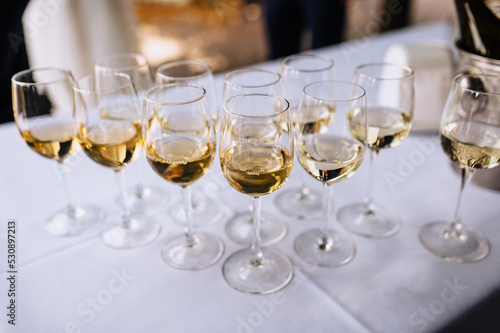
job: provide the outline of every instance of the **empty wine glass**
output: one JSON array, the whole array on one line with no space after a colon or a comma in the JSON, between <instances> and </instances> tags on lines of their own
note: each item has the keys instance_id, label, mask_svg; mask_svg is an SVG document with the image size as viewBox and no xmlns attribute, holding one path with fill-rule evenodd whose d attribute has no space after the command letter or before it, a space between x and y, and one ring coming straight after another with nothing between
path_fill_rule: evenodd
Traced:
<instances>
[{"instance_id":1,"label":"empty wine glass","mask_svg":"<svg viewBox=\"0 0 500 333\"><path fill-rule=\"evenodd\" d=\"M119 53L103 57L95 61L94 66L94 72L97 77L111 73L124 73L130 76L136 90L139 99L141 102L146 91L152 87L154 83L154 79L152 71L144 55L133 53ZM169 198L166 192L160 188L151 184L145 184L139 164L133 167L136 173L135 177L138 181L133 188L127 190L127 195L126 200L127 204L133 212L138 212L142 213L151 211L167 204Z\"/></svg>"},{"instance_id":2,"label":"empty wine glass","mask_svg":"<svg viewBox=\"0 0 500 333\"><path fill-rule=\"evenodd\" d=\"M295 120L303 88L308 84L315 81L328 80L335 80L334 61L327 57L314 54L299 54L286 57L281 61L280 72L282 76L281 83L283 96L289 101L291 111L292 119L293 123ZM305 179L306 175L302 172L299 185L283 191L276 197L275 202L280 211L289 216L300 219L310 219L319 218L322 212L322 208L321 194L317 191L306 184Z\"/></svg>"},{"instance_id":3,"label":"empty wine glass","mask_svg":"<svg viewBox=\"0 0 500 333\"><path fill-rule=\"evenodd\" d=\"M215 128L217 127L218 121L218 105L214 87L213 76L211 69L207 64L202 62L189 60L181 60L168 62L158 67L156 73L155 84L159 85L175 83L191 83L205 88L208 111L209 115L213 118ZM194 224L198 226L214 224L222 219L224 215L224 211L219 203L206 195L204 193L193 188L193 214ZM186 224L186 217L181 205L177 204L168 210L170 215L175 222Z\"/></svg>"},{"instance_id":4,"label":"empty wine glass","mask_svg":"<svg viewBox=\"0 0 500 333\"><path fill-rule=\"evenodd\" d=\"M257 68L242 68L229 72L224 76L223 97L223 102L232 97L239 94L260 93L281 95L280 74L269 70ZM237 214L227 221L225 228L226 235L235 242L241 245L251 245L253 241L254 237L252 222L252 216L253 206L251 203L248 211ZM279 242L287 235L288 229L287 224L280 220L280 219L265 212L261 212L260 239L261 246L267 246ZM246 132L264 131L266 134L266 129L261 127L261 123L248 123Z\"/></svg>"},{"instance_id":5,"label":"empty wine glass","mask_svg":"<svg viewBox=\"0 0 500 333\"><path fill-rule=\"evenodd\" d=\"M356 137L366 135L366 99L364 89L357 85L340 81L321 81L311 83L304 88L302 100L298 112L295 124L296 154L301 165L309 175L322 183L324 192L323 201L323 221L320 228L308 230L298 235L294 242L294 251L305 261L321 266L336 266L345 264L352 260L355 254L355 247L350 237L329 228L329 223L332 213L331 197L332 193L331 188L334 183L352 176L363 160L365 148L364 144L351 135L350 123L357 122L364 125L356 126L355 131Z\"/></svg>"},{"instance_id":6,"label":"empty wine glass","mask_svg":"<svg viewBox=\"0 0 500 333\"><path fill-rule=\"evenodd\" d=\"M422 243L429 251L447 260L459 262L471 262L480 260L487 256L490 251L490 245L487 237L475 228L469 225L463 224L461 214L463 203L463 194L466 187L476 170L497 167L500 163L500 77L492 75L461 74L457 76L450 91L441 121L440 128L441 145L444 152L461 169L461 184L453 220L449 222L436 222L430 223L421 228L419 236Z\"/></svg>"},{"instance_id":7,"label":"empty wine glass","mask_svg":"<svg viewBox=\"0 0 500 333\"><path fill-rule=\"evenodd\" d=\"M91 160L100 165L109 168L114 171L117 179L120 197L121 211L121 219L112 223L105 228L101 234L102 241L108 246L116 248L130 248L147 244L156 238L161 228L152 218L132 216L126 201L127 197L123 170L140 155L143 143L141 122L142 114L137 95L129 75L121 73L110 73L106 75L90 75L75 82L73 87L74 93L74 116L78 139L84 152Z\"/></svg>"},{"instance_id":8,"label":"empty wine glass","mask_svg":"<svg viewBox=\"0 0 500 333\"><path fill-rule=\"evenodd\" d=\"M229 285L235 289L243 292L255 294L265 294L274 292L286 286L291 280L293 276L293 266L288 257L276 250L269 247L261 248L260 241L260 217L262 196L276 191L285 183L289 176L292 168L294 147L291 132L291 120L288 102L283 98L275 95L263 94L245 94L231 97L224 104L224 115L221 122L221 132L219 136L219 154L221 166L225 178L232 187L241 193L251 196L253 201L253 217L254 239L251 247L247 247L232 254L225 261L222 269L224 278ZM262 131L248 131L249 127L259 126Z\"/></svg>"},{"instance_id":9,"label":"empty wine glass","mask_svg":"<svg viewBox=\"0 0 500 333\"><path fill-rule=\"evenodd\" d=\"M201 269L217 262L224 252L224 245L220 239L208 233L193 231L193 208L191 194L191 185L205 175L211 167L216 154L215 131L213 125L213 119L210 114L204 88L196 85L184 83L175 83L155 87L149 90L144 99L144 113L143 130L145 141L146 156L152 169L161 177L170 183L180 186L182 194L186 220L186 230L184 234L170 238L162 248L162 257L170 265L176 268L190 270Z\"/></svg>"},{"instance_id":10,"label":"empty wine glass","mask_svg":"<svg viewBox=\"0 0 500 333\"><path fill-rule=\"evenodd\" d=\"M406 66L387 63L363 64L356 68L353 81L366 89L368 130L366 135L357 134L356 126L365 126L361 123L353 123L353 130L357 138L366 144L370 151L369 179L368 194L363 202L351 204L341 209L338 214L338 218L341 225L351 232L361 236L373 238L381 238L393 236L400 229L401 221L400 217L373 200L373 184L375 179L374 166L375 157L381 150L396 147L408 136L413 120L414 98L414 73L412 69Z\"/></svg>"},{"instance_id":11,"label":"empty wine glass","mask_svg":"<svg viewBox=\"0 0 500 333\"><path fill-rule=\"evenodd\" d=\"M104 221L106 215L102 209L89 205L77 205L73 196L68 175L67 165L68 158L80 151L79 145L75 133L73 118L73 92L72 87L74 79L70 71L54 68L36 68L22 71L12 76L12 97L15 122L23 139L29 147L42 156L56 161L65 186L68 203L66 208L55 213L46 222L46 228L51 235L58 236L73 236L94 230Z\"/></svg>"}]
</instances>

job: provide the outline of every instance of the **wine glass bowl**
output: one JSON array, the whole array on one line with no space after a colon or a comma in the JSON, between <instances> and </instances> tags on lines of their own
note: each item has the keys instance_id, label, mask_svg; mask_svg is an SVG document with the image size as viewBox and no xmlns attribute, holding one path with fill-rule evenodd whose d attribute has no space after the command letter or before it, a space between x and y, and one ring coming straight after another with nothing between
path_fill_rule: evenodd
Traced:
<instances>
[{"instance_id":1,"label":"wine glass bowl","mask_svg":"<svg viewBox=\"0 0 500 333\"><path fill-rule=\"evenodd\" d=\"M357 127L366 127L365 120L355 119L351 122L351 131L355 137L366 144L370 152L368 195L362 203L354 203L346 206L338 211L338 220L343 227L354 234L370 238L382 238L389 237L397 233L401 225L401 218L394 213L373 200L374 166L375 157L383 150L396 147L408 136L412 125L414 102L414 73L412 69L406 66L387 63L372 63L358 66L355 71L353 82L360 85L366 90L367 108L366 114L367 130L358 132Z\"/></svg>"},{"instance_id":2,"label":"wine glass bowl","mask_svg":"<svg viewBox=\"0 0 500 333\"><path fill-rule=\"evenodd\" d=\"M329 228L329 221L331 217L331 188L334 183L352 176L363 160L365 148L363 143L351 135L350 124L354 119L364 120L366 116L366 102L364 89L357 85L340 81L319 81L311 83L304 88L302 100L298 112L295 124L295 136L296 154L301 165L309 175L322 183L324 192L323 201L323 219L321 227L305 231L298 235L294 242L294 249L298 256L305 261L320 266L332 267L345 264L353 259L356 252L355 245L349 237ZM362 121L365 126L360 126L356 129L358 134L365 134L366 128L366 121ZM330 114L329 120L325 122L324 114Z\"/></svg>"},{"instance_id":3,"label":"wine glass bowl","mask_svg":"<svg viewBox=\"0 0 500 333\"><path fill-rule=\"evenodd\" d=\"M162 256L166 263L175 268L189 270L201 269L210 266L219 260L224 250L224 245L219 238L203 232L194 232L193 206L190 186L204 176L211 167L216 153L215 132L207 103L205 89L197 85L185 83L174 83L155 87L149 90L144 99L144 111L143 132L145 140L146 157L151 167L159 176L167 181L180 187L183 199L186 221L186 230L184 234L170 238L164 245L162 249Z\"/></svg>"},{"instance_id":4,"label":"wine glass bowl","mask_svg":"<svg viewBox=\"0 0 500 333\"><path fill-rule=\"evenodd\" d=\"M223 275L227 283L235 289L243 292L255 294L266 294L279 290L287 285L293 277L293 266L290 260L282 253L269 247L261 248L260 241L260 223L261 200L263 196L279 189L286 181L290 174L292 168L294 151L292 134L288 132L291 128L291 120L288 102L283 98L275 95L265 94L244 94L231 97L224 102L224 113L221 124L221 132L219 136L219 154L222 171L225 178L232 187L239 192L252 197L253 203L253 221L254 239L251 247L240 250L230 255L223 264ZM248 131L248 125L253 127L257 123L261 123L264 128L269 128L272 134L264 135L257 131Z\"/></svg>"},{"instance_id":5,"label":"wine glass bowl","mask_svg":"<svg viewBox=\"0 0 500 333\"><path fill-rule=\"evenodd\" d=\"M461 223L461 213L463 194L466 187L476 170L494 168L500 164L500 117L499 113L500 97L500 80L498 76L488 75L463 74L456 77L447 99L440 126L440 135L442 148L447 157L461 169L461 185L454 217L452 222L432 222L422 227L419 234L420 240L429 251L449 261L462 262L471 262L480 260L487 256L490 251L490 245L487 237L474 227Z\"/></svg>"},{"instance_id":6,"label":"wine glass bowl","mask_svg":"<svg viewBox=\"0 0 500 333\"><path fill-rule=\"evenodd\" d=\"M115 248L131 248L147 244L156 238L160 230L159 224L147 217L132 216L126 201L127 196L124 183L124 175L123 170L141 154L143 144L142 133L142 114L137 95L129 75L121 73L109 73L105 75L90 75L75 82L73 87L74 93L74 117L77 136L84 153L94 162L114 171L117 179L119 189L121 209L121 219L110 224L101 232L101 238L105 245Z\"/></svg>"},{"instance_id":7,"label":"wine glass bowl","mask_svg":"<svg viewBox=\"0 0 500 333\"><path fill-rule=\"evenodd\" d=\"M66 189L66 194L69 202L66 208L55 213L47 220L45 226L48 232L55 236L74 236L95 230L99 227L104 220L106 215L102 209L89 205L77 205L73 197L66 168L66 163L69 158L81 150L75 134L75 128L73 120L73 91L72 86L75 79L69 71L56 68L36 68L22 71L12 76L12 94L14 117L17 126L23 139L33 151L44 157L56 161Z\"/></svg>"}]
</instances>

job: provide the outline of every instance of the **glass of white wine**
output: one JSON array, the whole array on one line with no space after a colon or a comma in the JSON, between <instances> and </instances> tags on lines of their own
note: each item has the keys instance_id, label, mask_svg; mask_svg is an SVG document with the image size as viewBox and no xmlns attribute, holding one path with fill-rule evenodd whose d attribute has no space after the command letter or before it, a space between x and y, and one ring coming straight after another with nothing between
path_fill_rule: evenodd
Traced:
<instances>
[{"instance_id":1,"label":"glass of white wine","mask_svg":"<svg viewBox=\"0 0 500 333\"><path fill-rule=\"evenodd\" d=\"M320 55L307 53L288 56L283 59L280 66L281 82L283 96L289 101L293 123L295 120L303 89L306 85L312 82L326 80L335 80L335 74L334 61L328 57ZM282 213L297 219L315 219L321 216L322 208L321 193L312 187L307 185L305 180L306 174L302 172L298 186L282 191L275 199L276 206ZM331 116L328 114L323 114L316 117L324 116L326 120Z\"/></svg>"},{"instance_id":2,"label":"glass of white wine","mask_svg":"<svg viewBox=\"0 0 500 333\"><path fill-rule=\"evenodd\" d=\"M209 65L201 61L187 60L180 60L164 63L156 69L155 84L159 85L175 83L189 83L201 86L206 90L206 102L209 114L213 119L214 127L217 129L219 108L215 91L213 74ZM214 224L220 221L224 216L224 211L221 205L215 200L209 197L195 186L193 189L193 213L194 225L201 226ZM168 212L170 216L174 221L185 225L186 219L184 210L180 204L176 204Z\"/></svg>"},{"instance_id":3,"label":"glass of white wine","mask_svg":"<svg viewBox=\"0 0 500 333\"><path fill-rule=\"evenodd\" d=\"M67 162L70 157L80 151L80 147L76 138L73 117L73 92L72 87L74 79L71 73L67 70L55 68L35 68L19 72L12 77L12 96L14 115L14 119L22 137L29 147L42 156L56 161L65 186L68 203L66 208L55 213L46 221L46 228L51 235L58 236L74 236L97 229L104 220L106 215L102 209L89 205L80 205L75 202L69 181L67 166Z\"/></svg>"},{"instance_id":4,"label":"glass of white wine","mask_svg":"<svg viewBox=\"0 0 500 333\"><path fill-rule=\"evenodd\" d=\"M219 238L208 233L202 232L194 232L193 206L191 192L191 185L203 177L209 170L212 165L216 152L215 130L207 102L205 89L197 85L185 83L174 83L154 87L147 92L144 101L144 111L143 132L145 140L146 156L151 167L160 177L171 183L180 187L182 192L184 213L186 217L185 233L169 239L162 248L162 256L166 263L178 269L192 270L205 268L217 262L224 252L224 245Z\"/></svg>"},{"instance_id":5,"label":"glass of white wine","mask_svg":"<svg viewBox=\"0 0 500 333\"><path fill-rule=\"evenodd\" d=\"M141 154L143 144L141 123L142 117L142 111L133 85L130 76L122 73L110 73L106 75L90 75L75 82L73 87L74 93L74 117L78 140L85 154L93 161L98 164L114 171L118 182L121 208L121 220L110 223L101 233L101 240L108 246L115 248L131 248L147 244L156 238L160 230L159 224L147 217L132 216L126 200L127 197L123 170Z\"/></svg>"},{"instance_id":6,"label":"glass of white wine","mask_svg":"<svg viewBox=\"0 0 500 333\"><path fill-rule=\"evenodd\" d=\"M353 82L360 85L366 90L367 102L367 116L368 128L366 134L357 132L357 127L364 127L363 119L352 123L352 130L358 139L366 144L370 151L370 156L368 194L364 202L354 203L344 207L338 212L338 219L341 225L351 232L369 238L382 238L389 237L397 233L401 225L401 220L399 216L373 200L373 188L375 178L374 167L374 159L382 150L396 147L408 136L412 125L414 105L414 71L409 67L397 64L383 63L372 63L358 66L355 71Z\"/></svg>"},{"instance_id":7,"label":"glass of white wine","mask_svg":"<svg viewBox=\"0 0 500 333\"><path fill-rule=\"evenodd\" d=\"M242 68L229 72L224 76L223 95L222 100L225 101L231 97L242 94L259 93L281 95L280 74L269 70L257 68ZM253 241L254 237L252 222L252 217L253 205L250 203L249 210L235 215L228 220L225 227L226 235L233 241L241 245L251 245ZM284 239L288 232L288 225L279 218L263 211L261 212L260 239L261 246L266 246L274 244ZM258 131L266 135L273 132L261 126L261 122L247 124L247 131L254 135ZM246 134L242 130L241 134Z\"/></svg>"},{"instance_id":8,"label":"glass of white wine","mask_svg":"<svg viewBox=\"0 0 500 333\"><path fill-rule=\"evenodd\" d=\"M337 81L318 81L310 84L305 87L295 123L296 155L301 165L309 175L323 184L323 219L321 227L308 230L298 235L294 242L294 250L302 259L315 265L332 267L346 264L355 257L355 246L350 237L328 228L332 213L331 197L332 193L331 188L333 184L352 176L363 160L365 148L364 144L351 135L350 123L355 120L363 119L366 115L366 99L365 90L358 85L347 82ZM358 126L356 135L365 135L366 126ZM317 115L328 113L332 115L328 121L321 120Z\"/></svg>"},{"instance_id":9,"label":"glass of white wine","mask_svg":"<svg viewBox=\"0 0 500 333\"><path fill-rule=\"evenodd\" d=\"M147 90L151 88L154 84L154 75L148 62L145 56L141 54L131 53L116 53L97 59L94 64L94 74L98 77L104 75L108 75L111 73L123 73L130 76L136 90L139 99L141 102ZM146 213L163 206L168 203L169 198L166 192L160 188L151 184L146 184L143 178L139 163L135 163L134 167L136 183L134 187L127 190L127 196L126 201L132 212L142 213Z\"/></svg>"},{"instance_id":10,"label":"glass of white wine","mask_svg":"<svg viewBox=\"0 0 500 333\"><path fill-rule=\"evenodd\" d=\"M476 170L494 168L500 164L500 77L492 75L461 74L456 77L450 92L448 98L441 121L440 130L441 145L444 152L454 163L460 167L461 179L461 184L454 216L452 222L436 222L430 223L421 228L419 237L423 245L433 253L449 261L462 262L472 262L480 260L487 256L490 251L490 245L487 237L475 228L462 223L461 214L464 190Z\"/></svg>"},{"instance_id":11,"label":"glass of white wine","mask_svg":"<svg viewBox=\"0 0 500 333\"><path fill-rule=\"evenodd\" d=\"M224 102L224 115L221 122L221 132L219 136L219 155L222 170L225 178L232 187L241 193L251 196L253 203L253 219L254 239L252 245L230 255L223 264L223 275L227 283L235 289L243 292L255 294L266 294L279 290L287 285L293 277L293 266L289 258L280 252L270 247L262 248L260 244L260 217L262 196L269 194L279 189L286 182L292 169L294 152L293 137L290 132L291 128L291 119L288 101L280 96L265 94L246 94L233 96ZM248 131L249 126L253 127L260 124L261 129L266 129L266 133L259 131Z\"/></svg>"}]
</instances>

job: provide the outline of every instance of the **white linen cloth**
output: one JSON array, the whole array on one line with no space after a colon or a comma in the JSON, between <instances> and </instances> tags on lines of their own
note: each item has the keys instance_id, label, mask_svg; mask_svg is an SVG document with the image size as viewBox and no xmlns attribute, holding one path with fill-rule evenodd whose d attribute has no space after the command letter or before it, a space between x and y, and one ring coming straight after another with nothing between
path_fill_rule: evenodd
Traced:
<instances>
[{"instance_id":1,"label":"white linen cloth","mask_svg":"<svg viewBox=\"0 0 500 333\"><path fill-rule=\"evenodd\" d=\"M276 245L296 263L296 274L290 286L275 294L264 296L242 294L229 287L222 278L221 265L228 255L240 248L224 235L224 221L202 230L219 235L227 245L223 258L213 266L199 271L181 271L168 266L161 260L160 249L167 238L184 231L170 220L164 209L149 213L161 222L162 230L158 239L145 247L128 250L113 250L102 245L96 232L85 236L70 238L53 238L44 229L44 219L66 203L60 179L55 171L55 162L40 157L26 146L13 124L0 125L0 142L4 143L0 172L0 289L0 300L3 310L8 302L6 272L6 223L10 218L17 221L18 280L16 301L18 314L15 327L7 324L5 316L0 321L0 332L91 332L95 333L128 332L334 332L349 333L378 332L382 333L429 332L447 323L500 285L500 226L498 222L500 193L471 184L464 195L463 220L487 234L493 248L491 254L480 262L468 264L448 262L431 254L418 241L418 230L429 221L452 218L460 180L440 147L437 134L418 135L414 133L398 147L382 152L376 160L375 199L399 214L403 222L401 230L392 238L376 240L352 236L358 251L352 262L337 268L316 268L303 264L292 250L293 239L300 231L319 226L319 221L296 221L280 215L273 203L276 193L263 197L263 210L285 220L290 229L286 239ZM409 40L427 42L450 37L450 27L444 24L432 24L314 51L335 58L338 79L351 80L355 65L381 60L389 46ZM110 216L119 214L116 200L117 188L112 171L98 166L80 153L71 160L71 178L78 201L104 206ZM233 213L248 210L248 198L232 189L223 178L219 165L216 161L211 170L197 185L198 189L220 200L226 210L226 222ZM354 176L334 185L335 211L344 205L362 199L367 187L368 165L365 161ZM162 186L171 195L170 206L180 199L179 189L161 179L146 166L144 179ZM290 179L282 190L299 182L300 166L295 165ZM129 170L147 164L143 156L126 171L129 181L134 172ZM278 70L278 62L268 62L254 66ZM216 77L217 89L222 90L221 75ZM333 217L331 227L343 232ZM311 178L310 186L321 186Z\"/></svg>"}]
</instances>

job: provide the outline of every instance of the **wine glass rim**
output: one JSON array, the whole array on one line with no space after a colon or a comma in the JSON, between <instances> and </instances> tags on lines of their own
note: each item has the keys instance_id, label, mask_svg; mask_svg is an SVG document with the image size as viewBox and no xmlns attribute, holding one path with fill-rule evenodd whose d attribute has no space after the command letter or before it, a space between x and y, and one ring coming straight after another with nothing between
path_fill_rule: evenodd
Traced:
<instances>
[{"instance_id":1,"label":"wine glass rim","mask_svg":"<svg viewBox=\"0 0 500 333\"><path fill-rule=\"evenodd\" d=\"M211 67L206 63L200 61L192 60L178 60L174 61L170 61L163 64L158 67L156 71L157 75L167 78L171 78L177 80L192 80L204 77L212 74ZM169 68L179 65L197 65L203 67L206 71L196 75L186 76L172 76L162 73L162 69Z\"/></svg>"},{"instance_id":2,"label":"wine glass rim","mask_svg":"<svg viewBox=\"0 0 500 333\"><path fill-rule=\"evenodd\" d=\"M281 78L281 74L270 70L260 68L252 67L246 67L242 68L236 69L224 75L224 83L237 87L253 88L260 87L264 87L271 86L279 82ZM263 84L241 84L228 80L231 77L237 74L244 73L248 72L258 72L270 74L275 76L275 79L267 83Z\"/></svg>"},{"instance_id":3,"label":"wine glass rim","mask_svg":"<svg viewBox=\"0 0 500 333\"><path fill-rule=\"evenodd\" d=\"M118 54L113 54L100 58L95 62L94 66L102 70L111 72L116 71L123 71L132 70L144 66L148 66L147 58L143 55L138 53L116 53ZM118 59L120 58L127 59L125 58L134 59L138 59L138 63L134 65L118 66L105 66L101 64L102 62L113 59Z\"/></svg>"},{"instance_id":4,"label":"wine glass rim","mask_svg":"<svg viewBox=\"0 0 500 333\"><path fill-rule=\"evenodd\" d=\"M21 71L17 73L12 76L11 81L15 84L19 86L39 86L48 85L65 80L69 77L72 83L74 82L74 78L70 70L60 68L56 67L40 67L36 68L31 68ZM40 72L43 71L51 71L58 72L64 75L59 78L42 82L27 82L19 80L20 77L28 73Z\"/></svg>"},{"instance_id":5,"label":"wine glass rim","mask_svg":"<svg viewBox=\"0 0 500 333\"><path fill-rule=\"evenodd\" d=\"M478 74L462 73L455 76L454 80L454 84L461 89L461 90L485 95L498 96L500 95L500 91L498 92L490 92L475 90L464 86L458 81L461 79L465 77L485 77L497 79L498 79L500 83L500 76L492 74Z\"/></svg>"},{"instance_id":6,"label":"wine glass rim","mask_svg":"<svg viewBox=\"0 0 500 333\"><path fill-rule=\"evenodd\" d=\"M403 65L395 63L380 62L378 63L368 63L360 65L356 67L355 72L360 75L365 77L378 80L387 81L400 80L410 78L414 76L414 70L410 67L406 65ZM407 74L395 77L391 77L375 76L364 73L359 70L369 67L384 67L382 66L389 67L393 67L401 69L405 71Z\"/></svg>"},{"instance_id":7,"label":"wine glass rim","mask_svg":"<svg viewBox=\"0 0 500 333\"><path fill-rule=\"evenodd\" d=\"M287 99L281 96L272 94L256 93L249 93L247 94L241 94L233 96L229 98L224 102L223 107L224 111L235 116L240 117L260 119L265 118L273 118L281 115L289 110L290 104ZM242 114L230 111L227 109L226 104L236 99L242 98L244 97L271 97L276 100L280 100L284 102L284 105L279 112L275 112L267 115L252 115Z\"/></svg>"},{"instance_id":8,"label":"wine glass rim","mask_svg":"<svg viewBox=\"0 0 500 333\"><path fill-rule=\"evenodd\" d=\"M93 74L88 75L78 80L73 83L73 89L78 92L83 93L93 93L97 94L104 93L109 93L123 89L129 85L133 86L133 83L131 79L130 75L124 73L118 72L111 72L106 75L108 76L123 77L128 81L123 84L114 88L98 90L96 89L80 88L79 85L82 82L88 80L94 80L97 76Z\"/></svg>"},{"instance_id":9,"label":"wine glass rim","mask_svg":"<svg viewBox=\"0 0 500 333\"><path fill-rule=\"evenodd\" d=\"M303 89L303 93L317 100L333 102L348 102L357 100L366 96L366 92L363 87L355 83L347 81L337 80L325 80L319 81L312 82L306 85ZM360 93L355 96L348 98L338 98L335 96L331 99L320 98L312 95L306 91L309 87L321 84L325 84L330 83L335 84L335 88L338 84L353 87L360 89Z\"/></svg>"},{"instance_id":10,"label":"wine glass rim","mask_svg":"<svg viewBox=\"0 0 500 333\"><path fill-rule=\"evenodd\" d=\"M206 96L206 89L203 87L195 84L189 83L170 83L168 84L164 84L156 86L148 90L144 96L144 101L150 103L157 105L163 106L184 105L196 102L202 99ZM148 96L152 95L155 91L162 90L166 89L174 87L192 87L200 90L201 94L198 96L189 100L173 102L160 101L153 99Z\"/></svg>"},{"instance_id":11,"label":"wine glass rim","mask_svg":"<svg viewBox=\"0 0 500 333\"><path fill-rule=\"evenodd\" d=\"M311 53L300 53L292 55L286 57L281 60L281 65L295 71L314 73L315 72L320 72L325 70L334 68L336 62L331 58L327 56ZM307 68L294 67L289 65L289 61L299 59L305 59L307 58L316 59L320 59L328 63L329 65L318 68L313 69Z\"/></svg>"}]
</instances>

